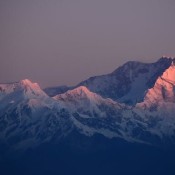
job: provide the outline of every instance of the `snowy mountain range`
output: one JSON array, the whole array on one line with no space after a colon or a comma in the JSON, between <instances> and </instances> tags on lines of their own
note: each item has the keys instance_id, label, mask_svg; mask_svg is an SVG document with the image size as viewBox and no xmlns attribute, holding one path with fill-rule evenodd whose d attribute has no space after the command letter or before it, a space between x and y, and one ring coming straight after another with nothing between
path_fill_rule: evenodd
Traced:
<instances>
[{"instance_id":1,"label":"snowy mountain range","mask_svg":"<svg viewBox=\"0 0 175 175\"><path fill-rule=\"evenodd\" d=\"M175 145L175 139L175 58L162 58L152 64L136 62L129 62L120 67L113 72L107 75L92 77L80 83L74 87L69 87L65 86L42 90L37 83L33 83L29 80L24 80L14 83L4 84L0 84L0 143L5 145L10 148L17 149L25 149L38 146L43 143L58 142L65 139L75 132L80 134L86 137L90 137L94 135L101 135L108 139L115 138L119 138L128 142L152 145Z\"/></svg>"}]
</instances>

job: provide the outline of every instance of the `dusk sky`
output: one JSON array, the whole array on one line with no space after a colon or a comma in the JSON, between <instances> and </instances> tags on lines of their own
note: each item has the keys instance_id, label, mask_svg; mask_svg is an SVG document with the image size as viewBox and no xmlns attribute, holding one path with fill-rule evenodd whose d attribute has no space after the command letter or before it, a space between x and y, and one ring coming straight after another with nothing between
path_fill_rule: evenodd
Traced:
<instances>
[{"instance_id":1,"label":"dusk sky","mask_svg":"<svg viewBox=\"0 0 175 175\"><path fill-rule=\"evenodd\" d=\"M22 79L28 78L44 87L60 85L74 85L91 76L109 73L127 61L132 60L147 62L151 62L155 61L163 55L175 56L175 0L0 0L0 83L18 81Z\"/></svg>"}]
</instances>

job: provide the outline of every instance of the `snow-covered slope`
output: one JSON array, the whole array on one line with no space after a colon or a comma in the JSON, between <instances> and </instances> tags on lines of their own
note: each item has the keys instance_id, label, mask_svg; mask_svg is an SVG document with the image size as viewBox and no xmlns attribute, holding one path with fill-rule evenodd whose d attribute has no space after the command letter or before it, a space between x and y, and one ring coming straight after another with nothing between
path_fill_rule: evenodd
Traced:
<instances>
[{"instance_id":1,"label":"snow-covered slope","mask_svg":"<svg viewBox=\"0 0 175 175\"><path fill-rule=\"evenodd\" d=\"M33 83L29 80L24 80L14 83L8 84L4 84L0 85L1 89L0 112L0 141L12 146L13 147L18 147L23 148L35 146L54 138L53 137L55 133L58 132L57 138L58 138L66 134L66 130L67 132L71 126L64 123L70 123L66 120L69 116L65 111L61 111L62 108L59 105L55 100L47 96L41 89L37 83ZM58 131L63 131L59 133Z\"/></svg>"},{"instance_id":2,"label":"snow-covered slope","mask_svg":"<svg viewBox=\"0 0 175 175\"><path fill-rule=\"evenodd\" d=\"M37 83L32 83L30 80L26 79L18 82L6 84L0 84L0 110L3 111L4 111L6 107L12 106L16 106L22 103L26 103L30 106L36 108L40 105L46 104L49 105L53 104L47 94L41 89Z\"/></svg>"},{"instance_id":3,"label":"snow-covered slope","mask_svg":"<svg viewBox=\"0 0 175 175\"><path fill-rule=\"evenodd\" d=\"M158 106L167 103L167 104L174 103L175 103L175 69L174 60L172 60L172 63L170 67L159 77L158 78L155 83L153 87L148 90L145 96L144 101L141 105L145 105L145 107Z\"/></svg>"},{"instance_id":4,"label":"snow-covered slope","mask_svg":"<svg viewBox=\"0 0 175 175\"><path fill-rule=\"evenodd\" d=\"M133 136L132 130L145 124L138 119L140 118L136 113L132 112L131 108L123 104L119 104L111 99L105 99L95 93L91 92L84 86L80 86L80 87L70 90L63 94L60 94L54 97L58 102L62 106L66 109L72 114L71 117L73 123L76 127L80 133L85 134L83 135L91 136L95 134L101 134L109 138L117 137L122 138L128 141L144 142L143 140L139 139L139 135L138 137L136 133L134 137Z\"/></svg>"}]
</instances>

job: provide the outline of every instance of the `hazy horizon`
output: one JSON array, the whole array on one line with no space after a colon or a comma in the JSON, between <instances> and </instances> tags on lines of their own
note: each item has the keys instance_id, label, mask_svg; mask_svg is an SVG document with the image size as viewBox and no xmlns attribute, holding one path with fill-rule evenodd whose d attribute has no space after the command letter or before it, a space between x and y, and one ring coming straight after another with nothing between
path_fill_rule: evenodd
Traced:
<instances>
[{"instance_id":1,"label":"hazy horizon","mask_svg":"<svg viewBox=\"0 0 175 175\"><path fill-rule=\"evenodd\" d=\"M13 82L26 78L30 79L34 82L38 82L43 88L47 87L63 85L74 85L92 76L110 73L123 64L128 61L154 62L164 55L175 57L175 52L174 48L175 44L175 25L174 21L175 11L175 1L173 0L114 0L91 0L87 1L83 0L33 0L29 1L25 0L0 0L0 23L1 27L0 34L1 39L0 44L0 83Z\"/></svg>"}]
</instances>

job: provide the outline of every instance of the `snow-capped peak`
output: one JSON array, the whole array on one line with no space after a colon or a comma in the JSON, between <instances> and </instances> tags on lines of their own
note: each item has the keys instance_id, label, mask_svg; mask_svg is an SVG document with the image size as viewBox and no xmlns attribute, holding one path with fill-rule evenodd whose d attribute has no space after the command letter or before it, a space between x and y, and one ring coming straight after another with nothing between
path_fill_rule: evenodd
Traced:
<instances>
[{"instance_id":1,"label":"snow-capped peak","mask_svg":"<svg viewBox=\"0 0 175 175\"><path fill-rule=\"evenodd\" d=\"M19 84L23 90L25 95L27 95L27 97L32 98L36 96L39 97L47 97L47 96L40 87L37 83L34 83L28 79L23 79L25 80L21 80L19 83Z\"/></svg>"},{"instance_id":2,"label":"snow-capped peak","mask_svg":"<svg viewBox=\"0 0 175 175\"><path fill-rule=\"evenodd\" d=\"M99 95L90 91L89 90L87 87L83 86L80 86L72 90L67 91L66 93L60 94L59 94L54 97L53 98L59 102L61 106L65 106L67 109L67 107L72 110L74 110L78 108L86 108L90 110L96 106L98 104L104 103L106 100L104 99ZM108 101L110 101L109 99Z\"/></svg>"},{"instance_id":3,"label":"snow-capped peak","mask_svg":"<svg viewBox=\"0 0 175 175\"><path fill-rule=\"evenodd\" d=\"M91 97L89 96L93 96L95 93L90 92L90 91L87 87L83 86L79 86L81 87L78 87L74 89L69 91L72 95L76 95L85 96L85 95Z\"/></svg>"},{"instance_id":4,"label":"snow-capped peak","mask_svg":"<svg viewBox=\"0 0 175 175\"><path fill-rule=\"evenodd\" d=\"M34 83L27 79L23 79L25 80L22 80L18 82L12 83L0 84L0 94L1 98L6 95L17 92L21 92L25 97L30 98L41 97L45 97L47 96L40 87L37 83Z\"/></svg>"},{"instance_id":5,"label":"snow-capped peak","mask_svg":"<svg viewBox=\"0 0 175 175\"><path fill-rule=\"evenodd\" d=\"M32 81L28 79L24 79L19 82L23 85L30 86L32 86L34 84L38 84L36 83L30 82Z\"/></svg>"},{"instance_id":6,"label":"snow-capped peak","mask_svg":"<svg viewBox=\"0 0 175 175\"><path fill-rule=\"evenodd\" d=\"M71 97L76 99L77 98L90 98L88 99L92 98L91 99L98 96L98 95L94 93L89 91L87 87L83 86L80 86L72 90L70 90L63 94L60 94L54 97L56 99L64 98L65 97L69 97L69 98Z\"/></svg>"},{"instance_id":7,"label":"snow-capped peak","mask_svg":"<svg viewBox=\"0 0 175 175\"><path fill-rule=\"evenodd\" d=\"M158 78L153 87L154 88L149 89L144 99L144 102L139 104L149 107L156 104L156 105L161 103L164 102L174 103L175 101L175 63L175 59L172 59L172 63L168 69Z\"/></svg>"},{"instance_id":8,"label":"snow-capped peak","mask_svg":"<svg viewBox=\"0 0 175 175\"><path fill-rule=\"evenodd\" d=\"M104 105L110 106L116 108L120 108L122 105L110 99L105 99L99 95L90 91L89 90L87 87L83 86L80 86L72 90L70 90L63 94L60 94L54 97L52 97L60 103L60 105L61 105L72 110L76 110L81 108L82 109L88 111L88 110L90 111L97 110L98 106L103 104Z\"/></svg>"}]
</instances>

